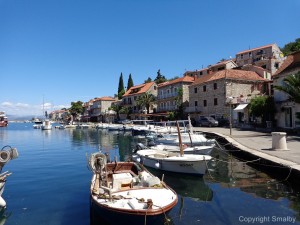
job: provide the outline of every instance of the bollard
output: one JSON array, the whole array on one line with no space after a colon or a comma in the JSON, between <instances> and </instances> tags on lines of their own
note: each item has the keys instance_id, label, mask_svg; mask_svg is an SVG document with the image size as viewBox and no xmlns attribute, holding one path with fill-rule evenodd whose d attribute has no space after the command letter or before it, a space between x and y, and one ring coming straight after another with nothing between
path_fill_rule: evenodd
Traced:
<instances>
[{"instance_id":1,"label":"bollard","mask_svg":"<svg viewBox=\"0 0 300 225\"><path fill-rule=\"evenodd\" d=\"M290 149L287 149L286 138L286 133L284 132L272 132L272 150L288 150Z\"/></svg>"}]
</instances>

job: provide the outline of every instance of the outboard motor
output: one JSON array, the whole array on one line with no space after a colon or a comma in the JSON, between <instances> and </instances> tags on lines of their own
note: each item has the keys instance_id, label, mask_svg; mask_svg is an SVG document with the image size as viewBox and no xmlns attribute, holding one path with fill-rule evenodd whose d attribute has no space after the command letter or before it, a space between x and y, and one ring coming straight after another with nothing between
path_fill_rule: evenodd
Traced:
<instances>
[{"instance_id":1,"label":"outboard motor","mask_svg":"<svg viewBox=\"0 0 300 225\"><path fill-rule=\"evenodd\" d=\"M148 142L148 146L151 147L156 145L156 143L152 140Z\"/></svg>"},{"instance_id":2,"label":"outboard motor","mask_svg":"<svg viewBox=\"0 0 300 225\"><path fill-rule=\"evenodd\" d=\"M146 149L146 146L144 144L140 143L138 143L135 148L134 151L135 154L138 150Z\"/></svg>"}]
</instances>

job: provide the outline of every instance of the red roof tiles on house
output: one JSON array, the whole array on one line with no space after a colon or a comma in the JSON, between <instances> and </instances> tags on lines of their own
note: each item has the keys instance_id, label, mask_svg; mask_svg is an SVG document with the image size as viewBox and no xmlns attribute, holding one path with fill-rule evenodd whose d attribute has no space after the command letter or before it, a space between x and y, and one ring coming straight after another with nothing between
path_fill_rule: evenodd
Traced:
<instances>
[{"instance_id":1,"label":"red roof tiles on house","mask_svg":"<svg viewBox=\"0 0 300 225\"><path fill-rule=\"evenodd\" d=\"M200 84L212 81L226 78L227 79L241 80L252 81L266 81L268 80L261 77L256 73L252 71L236 70L231 70L233 69L229 70L224 70L218 71L208 75L203 76L197 79L196 80L193 84L194 85Z\"/></svg>"},{"instance_id":2,"label":"red roof tiles on house","mask_svg":"<svg viewBox=\"0 0 300 225\"><path fill-rule=\"evenodd\" d=\"M271 47L277 44L269 44L267 45L255 48L250 49L248 50L244 50L240 52L239 52L235 55L242 54L253 51L266 48Z\"/></svg>"},{"instance_id":3,"label":"red roof tiles on house","mask_svg":"<svg viewBox=\"0 0 300 225\"><path fill-rule=\"evenodd\" d=\"M291 70L295 68L300 68L300 51L298 51L293 53L289 55L288 55L284 62L282 64L273 76L273 77L283 72L285 72L289 70Z\"/></svg>"},{"instance_id":4,"label":"red roof tiles on house","mask_svg":"<svg viewBox=\"0 0 300 225\"><path fill-rule=\"evenodd\" d=\"M196 80L194 79L196 78L188 76L184 76L184 77L179 78L169 81L164 82L158 85L158 87L161 87L174 84L184 82L188 83L192 83Z\"/></svg>"},{"instance_id":5,"label":"red roof tiles on house","mask_svg":"<svg viewBox=\"0 0 300 225\"><path fill-rule=\"evenodd\" d=\"M135 95L142 94L148 91L151 87L151 86L155 84L155 82L148 82L150 83L146 83L138 85L131 87L128 91L127 90L123 96L124 97L132 95Z\"/></svg>"}]
</instances>

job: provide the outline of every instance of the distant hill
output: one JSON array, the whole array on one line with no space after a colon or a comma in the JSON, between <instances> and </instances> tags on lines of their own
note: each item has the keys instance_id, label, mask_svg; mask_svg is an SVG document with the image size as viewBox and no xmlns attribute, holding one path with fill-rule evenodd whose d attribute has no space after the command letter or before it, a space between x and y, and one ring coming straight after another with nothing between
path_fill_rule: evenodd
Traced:
<instances>
[{"instance_id":1,"label":"distant hill","mask_svg":"<svg viewBox=\"0 0 300 225\"><path fill-rule=\"evenodd\" d=\"M23 116L17 115L7 115L9 121L19 121L32 120L32 118L36 118L36 116L32 115L21 115Z\"/></svg>"}]
</instances>

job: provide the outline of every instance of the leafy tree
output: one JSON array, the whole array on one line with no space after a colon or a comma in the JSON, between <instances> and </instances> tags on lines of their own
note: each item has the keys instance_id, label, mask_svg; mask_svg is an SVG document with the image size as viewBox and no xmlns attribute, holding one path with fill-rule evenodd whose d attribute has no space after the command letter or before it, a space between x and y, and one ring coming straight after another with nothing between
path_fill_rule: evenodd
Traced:
<instances>
[{"instance_id":1,"label":"leafy tree","mask_svg":"<svg viewBox=\"0 0 300 225\"><path fill-rule=\"evenodd\" d=\"M183 90L183 88L179 88L177 91L177 96L175 97L176 105L178 106L182 104Z\"/></svg>"},{"instance_id":2,"label":"leafy tree","mask_svg":"<svg viewBox=\"0 0 300 225\"><path fill-rule=\"evenodd\" d=\"M117 116L117 120L120 120L120 115L119 115L122 108L119 104L113 104L115 105L110 105L112 106L107 109L115 111Z\"/></svg>"},{"instance_id":3,"label":"leafy tree","mask_svg":"<svg viewBox=\"0 0 300 225\"><path fill-rule=\"evenodd\" d=\"M281 47L281 51L285 54L283 55L287 55L296 51L299 51L300 49L300 38L298 38L293 42L291 42L287 44L282 48Z\"/></svg>"},{"instance_id":4,"label":"leafy tree","mask_svg":"<svg viewBox=\"0 0 300 225\"><path fill-rule=\"evenodd\" d=\"M272 121L274 117L275 111L275 107L274 100L272 97L266 96L259 96L254 98L250 100L249 108L250 114L256 117L261 117L263 122L263 123L268 120Z\"/></svg>"},{"instance_id":5,"label":"leafy tree","mask_svg":"<svg viewBox=\"0 0 300 225\"><path fill-rule=\"evenodd\" d=\"M127 84L127 90L128 90L133 86L134 86L133 80L130 72Z\"/></svg>"},{"instance_id":6,"label":"leafy tree","mask_svg":"<svg viewBox=\"0 0 300 225\"><path fill-rule=\"evenodd\" d=\"M120 109L119 113L124 114L126 114L126 118L128 119L130 114L132 113L132 111L131 107L128 107L124 106Z\"/></svg>"},{"instance_id":7,"label":"leafy tree","mask_svg":"<svg viewBox=\"0 0 300 225\"><path fill-rule=\"evenodd\" d=\"M136 101L138 106L142 107L146 107L147 112L149 115L150 106L154 104L156 101L156 99L154 95L148 92L145 92L145 93L138 97Z\"/></svg>"},{"instance_id":8,"label":"leafy tree","mask_svg":"<svg viewBox=\"0 0 300 225\"><path fill-rule=\"evenodd\" d=\"M80 114L81 116L84 110L83 106L83 102L79 101L76 102L71 102L71 107L69 109L70 114L74 117L72 118L77 118Z\"/></svg>"},{"instance_id":9,"label":"leafy tree","mask_svg":"<svg viewBox=\"0 0 300 225\"><path fill-rule=\"evenodd\" d=\"M152 82L152 80L149 76L148 79L144 81L144 83L148 83Z\"/></svg>"},{"instance_id":10,"label":"leafy tree","mask_svg":"<svg viewBox=\"0 0 300 225\"><path fill-rule=\"evenodd\" d=\"M167 81L168 80L164 77L166 76L163 76L160 72L160 68L157 73L157 76L154 81L158 84L162 83Z\"/></svg>"},{"instance_id":11,"label":"leafy tree","mask_svg":"<svg viewBox=\"0 0 300 225\"><path fill-rule=\"evenodd\" d=\"M295 101L296 103L300 103L300 70L298 73L291 75L288 76L283 79L283 85L281 86L274 86L274 89L281 91L285 93L289 96L291 100Z\"/></svg>"},{"instance_id":12,"label":"leafy tree","mask_svg":"<svg viewBox=\"0 0 300 225\"><path fill-rule=\"evenodd\" d=\"M124 94L125 94L125 90L124 85L122 71L119 78L118 93L118 99L121 99Z\"/></svg>"}]
</instances>

